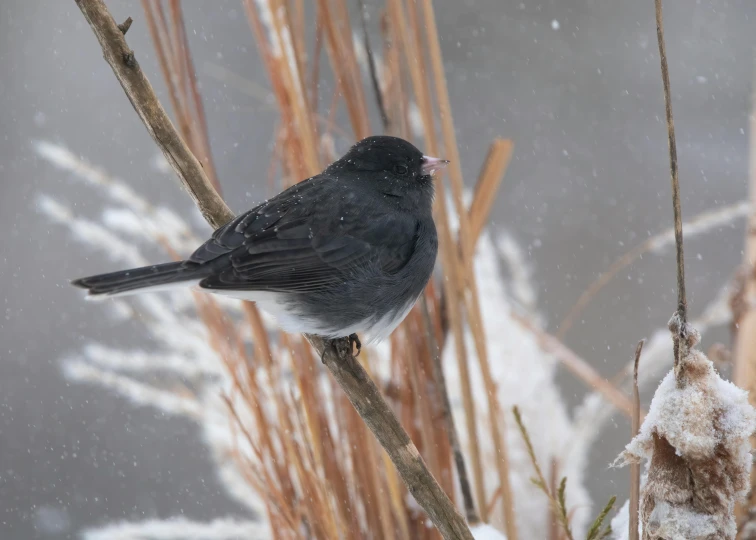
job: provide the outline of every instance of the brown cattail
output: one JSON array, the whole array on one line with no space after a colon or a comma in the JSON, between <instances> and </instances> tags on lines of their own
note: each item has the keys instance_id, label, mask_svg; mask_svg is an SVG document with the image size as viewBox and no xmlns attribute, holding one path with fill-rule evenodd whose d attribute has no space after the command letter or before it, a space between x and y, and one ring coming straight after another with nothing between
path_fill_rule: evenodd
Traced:
<instances>
[{"instance_id":1,"label":"brown cattail","mask_svg":"<svg viewBox=\"0 0 756 540\"><path fill-rule=\"evenodd\" d=\"M736 535L734 504L745 495L749 486L751 459L749 438L756 428L756 410L749 404L746 392L720 377L710 360L700 351L694 348L700 339L699 332L687 325L682 326L679 318L673 317L669 326L674 339L679 339L680 362L662 381L655 394L648 414L638 435L629 443L619 459L625 463L646 459L649 463L646 480L641 493L640 518L644 540L667 538L734 539Z\"/></svg>"}]
</instances>

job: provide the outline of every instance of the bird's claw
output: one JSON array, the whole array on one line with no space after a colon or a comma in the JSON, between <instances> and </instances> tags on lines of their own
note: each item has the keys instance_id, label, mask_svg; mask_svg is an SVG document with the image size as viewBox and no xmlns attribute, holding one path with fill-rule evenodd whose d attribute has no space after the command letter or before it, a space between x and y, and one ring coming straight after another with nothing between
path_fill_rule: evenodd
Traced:
<instances>
[{"instance_id":1,"label":"bird's claw","mask_svg":"<svg viewBox=\"0 0 756 540\"><path fill-rule=\"evenodd\" d=\"M358 357L361 351L362 345L360 340L356 333L354 333L348 336L350 347L350 353L356 346L356 354L354 354L354 357Z\"/></svg>"}]
</instances>

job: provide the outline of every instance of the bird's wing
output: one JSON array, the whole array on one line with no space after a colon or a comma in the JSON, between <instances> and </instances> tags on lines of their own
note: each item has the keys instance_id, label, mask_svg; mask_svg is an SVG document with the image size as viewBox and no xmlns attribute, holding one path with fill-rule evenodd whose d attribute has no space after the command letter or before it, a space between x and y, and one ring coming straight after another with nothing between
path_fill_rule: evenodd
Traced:
<instances>
[{"instance_id":1,"label":"bird's wing","mask_svg":"<svg viewBox=\"0 0 756 540\"><path fill-rule=\"evenodd\" d=\"M213 266L211 274L200 283L206 289L255 290L286 292L302 292L316 290L343 282L362 272L395 273L407 263L413 251L417 227L417 221L410 216L355 204L355 200L333 195L333 189L324 189L323 181L316 178L299 184L233 220L214 234L213 238L195 252L189 260Z\"/></svg>"}]
</instances>

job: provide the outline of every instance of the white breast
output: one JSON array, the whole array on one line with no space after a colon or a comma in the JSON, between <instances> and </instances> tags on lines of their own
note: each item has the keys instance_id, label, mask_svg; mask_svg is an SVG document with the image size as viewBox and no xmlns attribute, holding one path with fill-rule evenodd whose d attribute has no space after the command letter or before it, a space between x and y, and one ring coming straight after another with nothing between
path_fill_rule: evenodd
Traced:
<instances>
[{"instance_id":1,"label":"white breast","mask_svg":"<svg viewBox=\"0 0 756 540\"><path fill-rule=\"evenodd\" d=\"M264 311L275 318L282 330L291 333L307 333L329 338L345 337L354 333L363 333L364 343L373 343L386 339L404 319L412 308L417 299L413 299L399 309L388 313L379 319L371 318L356 322L346 327L337 328L325 326L323 322L311 317L305 316L290 303L284 301L285 295L281 293L265 291L251 291L217 290L201 289L205 292L209 292L243 300L253 301Z\"/></svg>"}]
</instances>

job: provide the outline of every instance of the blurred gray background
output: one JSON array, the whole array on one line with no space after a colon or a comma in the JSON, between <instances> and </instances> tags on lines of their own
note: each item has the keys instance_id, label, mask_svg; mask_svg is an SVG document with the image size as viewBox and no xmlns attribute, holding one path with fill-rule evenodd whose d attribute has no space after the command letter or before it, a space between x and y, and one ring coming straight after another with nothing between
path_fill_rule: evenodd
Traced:
<instances>
[{"instance_id":1,"label":"blurred gray background","mask_svg":"<svg viewBox=\"0 0 756 540\"><path fill-rule=\"evenodd\" d=\"M101 261L35 211L35 196L47 192L87 215L97 216L99 199L35 156L32 142L42 139L58 142L122 178L151 199L189 215L191 204L176 182L155 179L155 147L103 59L95 39L74 2L4 0L0 12L0 305L0 539L73 538L81 528L114 520L186 515L194 520L241 512L218 485L195 426L128 403L101 388L65 383L58 360L92 338L122 345L140 337L129 328L117 328L66 284L70 278L105 270ZM552 329L596 275L634 244L671 224L667 150L652 1L592 0L439 0L435 2L464 173L472 184L492 136L513 137L516 151L494 207L492 227L511 231L526 249L539 287L539 307ZM756 37L756 3L751 0L666 0L665 17L685 216L747 197L747 121ZM212 2L184 2L189 39L198 69L218 172L232 209L240 212L264 197L276 112L265 103L209 76L202 68L211 62L268 88L241 5L234 1ZM674 308L674 256L670 250L664 256L648 256L623 273L594 300L566 341L608 377L630 358L636 341L666 323ZM686 243L689 303L696 314L729 278L742 256L743 225L740 221ZM624 500L626 472L604 468L626 442L629 428L619 416L592 456L591 487L598 501L615 492ZM127 38L146 73L165 99L164 88L138 1L109 1L116 19L135 18ZM585 388L566 373L562 375L566 399L576 404ZM378 2L367 2L375 15Z\"/></svg>"}]
</instances>

